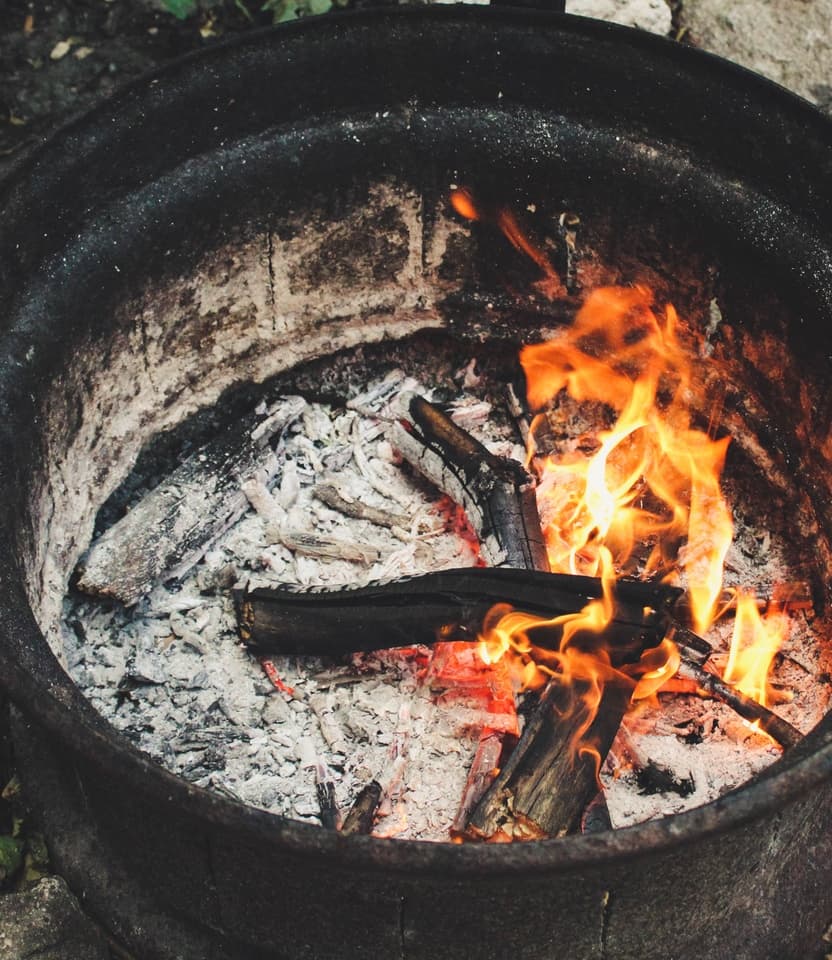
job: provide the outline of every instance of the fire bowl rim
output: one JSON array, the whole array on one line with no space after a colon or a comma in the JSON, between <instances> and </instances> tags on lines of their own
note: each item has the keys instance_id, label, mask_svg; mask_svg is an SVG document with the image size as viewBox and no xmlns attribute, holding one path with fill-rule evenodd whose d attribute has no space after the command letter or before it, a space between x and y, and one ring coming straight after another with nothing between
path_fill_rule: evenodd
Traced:
<instances>
[{"instance_id":1,"label":"fire bowl rim","mask_svg":"<svg viewBox=\"0 0 832 960\"><path fill-rule=\"evenodd\" d=\"M124 779L125 786L162 805L175 803L205 824L241 830L248 840L325 860L336 857L341 865L404 871L442 871L452 876L483 875L494 876L533 871L557 872L634 857L692 842L745 824L797 800L832 775L832 712L787 756L773 764L763 775L718 799L693 810L606 833L505 845L437 843L344 836L231 801L188 783L147 758L95 714L55 660L42 675L36 675L20 651L47 646L22 589L20 565L14 557L14 537L5 529L0 530L0 688L26 717L93 768ZM742 67L705 52L677 45L668 39L614 24L547 11L463 6L344 12L252 32L171 62L127 86L93 110L69 121L35 152L15 165L0 185L0 200L35 174L49 168L54 178L71 165L65 148L74 135L105 124L112 111L151 92L153 84L161 78L200 69L237 50L313 37L332 29L348 32L354 25L408 23L416 27L423 21L469 22L490 25L508 23L552 28L591 42L594 38L609 37L649 54L671 55L692 70L706 70L754 95L755 100L777 104L806 120L807 134L832 143L832 122L805 100ZM0 407L9 412L7 373L0 373ZM2 483L8 487L7 468L1 467Z\"/></svg>"}]
</instances>

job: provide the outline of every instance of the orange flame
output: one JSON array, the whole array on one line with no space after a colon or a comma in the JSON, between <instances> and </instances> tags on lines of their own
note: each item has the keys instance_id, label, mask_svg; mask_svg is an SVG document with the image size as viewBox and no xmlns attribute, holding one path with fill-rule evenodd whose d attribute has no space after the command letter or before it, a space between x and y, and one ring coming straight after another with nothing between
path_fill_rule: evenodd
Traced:
<instances>
[{"instance_id":1,"label":"orange flame","mask_svg":"<svg viewBox=\"0 0 832 960\"><path fill-rule=\"evenodd\" d=\"M770 612L765 616L761 615L753 594L738 590L736 601L736 614L729 658L724 671L724 679L748 696L766 706L770 705L772 697L768 679L773 659L787 637L789 625L787 616L779 611Z\"/></svg>"},{"instance_id":2,"label":"orange flame","mask_svg":"<svg viewBox=\"0 0 832 960\"><path fill-rule=\"evenodd\" d=\"M605 287L591 293L571 329L549 342L523 348L521 355L531 405L539 409L564 389L574 400L607 404L618 416L612 428L598 434L599 449L589 458L580 450L545 459L540 471L539 503L545 527L551 567L554 571L598 574L600 548L611 550L617 569L626 569L637 547L653 542L654 548L642 567L647 575L671 566L685 573L690 593L695 629L704 633L713 621L722 584L722 565L733 534L730 512L720 492L720 478L729 439L712 440L707 433L690 425L691 373L687 352L677 335L678 317L669 305L662 314L653 310L652 293L645 287L621 288ZM669 546L686 538L687 544L668 559Z\"/></svg>"},{"instance_id":3,"label":"orange flame","mask_svg":"<svg viewBox=\"0 0 832 960\"><path fill-rule=\"evenodd\" d=\"M576 402L601 404L612 412L614 423L587 442L571 444L544 459L537 456L535 432L541 413L530 430L528 460L539 471L538 502L552 571L602 576L605 598L589 603L580 613L544 620L501 605L492 609L483 624L479 649L484 662L493 663L508 654L516 685L527 689L555 680L566 685L580 682L583 718L573 739L577 750L587 750L581 739L592 722L606 682L628 683L634 700L652 696L675 675L681 657L671 639L644 653L639 662L615 670L602 642L586 649L581 637L603 635L614 615L610 586L619 572L683 581L687 587L694 630L703 635L719 615L724 563L733 535L731 512L719 487L730 438L713 439L719 404L713 404L706 430L694 425L693 409L703 412L703 397L697 396L691 349L684 341L675 308L655 309L652 291L645 286L607 287L591 291L570 329L544 343L524 347L519 356L526 376L529 405L541 411L563 391ZM782 614L761 618L753 600L738 599L734 640L724 678L765 704L768 670L787 628ZM452 192L451 202L457 213L468 220L495 223L515 248L529 257L544 275L537 286L552 298L564 291L544 249L526 236L512 211L480 206L466 187ZM535 630L562 631L556 652L534 647Z\"/></svg>"}]
</instances>

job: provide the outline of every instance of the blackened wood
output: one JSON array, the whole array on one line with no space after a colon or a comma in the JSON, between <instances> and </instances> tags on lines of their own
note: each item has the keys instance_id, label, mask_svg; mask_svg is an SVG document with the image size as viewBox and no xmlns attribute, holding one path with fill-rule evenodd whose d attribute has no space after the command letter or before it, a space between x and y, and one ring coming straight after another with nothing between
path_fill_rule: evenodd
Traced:
<instances>
[{"instance_id":1,"label":"blackened wood","mask_svg":"<svg viewBox=\"0 0 832 960\"><path fill-rule=\"evenodd\" d=\"M794 746L802 740L803 736L799 730L761 704L742 693L716 675L696 664L683 660L679 670L679 675L693 679L703 691L724 703L749 722L758 724L759 728L766 733L786 750Z\"/></svg>"},{"instance_id":2,"label":"blackened wood","mask_svg":"<svg viewBox=\"0 0 832 960\"><path fill-rule=\"evenodd\" d=\"M250 415L226 428L217 438L184 460L173 472L96 541L79 563L77 585L82 591L98 596L114 598L129 606L136 603L160 582L181 575L197 562L214 541L244 514L248 505L240 485L254 476L266 481L276 474L280 464L268 442L300 414L306 403L299 397L289 397L277 402L267 413Z\"/></svg>"},{"instance_id":3,"label":"blackened wood","mask_svg":"<svg viewBox=\"0 0 832 960\"><path fill-rule=\"evenodd\" d=\"M532 570L548 570L548 560L537 508L534 479L517 461L495 455L466 431L458 426L436 406L418 395L412 394L404 398L411 422L391 424L390 439L403 457L463 509L479 538L484 556L489 565Z\"/></svg>"},{"instance_id":4,"label":"blackened wood","mask_svg":"<svg viewBox=\"0 0 832 960\"><path fill-rule=\"evenodd\" d=\"M632 691L631 687L607 682L604 686L596 716L578 743L573 743L575 731L586 717L585 708L575 700L588 691L588 683L579 679L567 687L553 679L546 688L513 753L471 815L466 832L470 839L504 841L562 836L579 830L585 809L599 789L597 777L598 757L603 761L618 730ZM597 755L587 752L590 745Z\"/></svg>"},{"instance_id":5,"label":"blackened wood","mask_svg":"<svg viewBox=\"0 0 832 960\"><path fill-rule=\"evenodd\" d=\"M319 807L321 823L324 828L334 830L338 828L340 816L336 802L334 784L331 780L321 780L316 785L316 791Z\"/></svg>"},{"instance_id":6,"label":"blackened wood","mask_svg":"<svg viewBox=\"0 0 832 960\"><path fill-rule=\"evenodd\" d=\"M587 603L602 596L602 583L597 578L512 569L463 568L398 579L361 588L333 590L305 589L290 586L234 592L241 639L254 651L336 656L362 651L435 642L441 629L444 639L475 639L486 613L497 603L508 603L519 610L545 618L580 611ZM614 585L614 619L605 638L624 655L628 650L638 655L645 646L653 646L664 637L666 617L680 593L676 588L624 579ZM534 641L542 647L559 639L559 630L534 631Z\"/></svg>"},{"instance_id":7,"label":"blackened wood","mask_svg":"<svg viewBox=\"0 0 832 960\"><path fill-rule=\"evenodd\" d=\"M768 593L754 591L756 607L764 612L783 612L812 611L815 605L812 587L808 581L788 581L774 584ZM716 603L717 609L723 609L728 614L736 611L736 591L729 589L722 591ZM691 613L687 597L683 597L677 605L676 612L681 617L687 618Z\"/></svg>"},{"instance_id":8,"label":"blackened wood","mask_svg":"<svg viewBox=\"0 0 832 960\"><path fill-rule=\"evenodd\" d=\"M708 660L712 651L711 645L702 637L680 624L672 617L668 617L666 624L667 631L666 636L675 643L683 657L687 661L701 665Z\"/></svg>"},{"instance_id":9,"label":"blackened wood","mask_svg":"<svg viewBox=\"0 0 832 960\"><path fill-rule=\"evenodd\" d=\"M382 787L377 781L373 780L360 791L345 818L340 832L347 835L371 833L373 827L376 811L379 805L382 793Z\"/></svg>"}]
</instances>

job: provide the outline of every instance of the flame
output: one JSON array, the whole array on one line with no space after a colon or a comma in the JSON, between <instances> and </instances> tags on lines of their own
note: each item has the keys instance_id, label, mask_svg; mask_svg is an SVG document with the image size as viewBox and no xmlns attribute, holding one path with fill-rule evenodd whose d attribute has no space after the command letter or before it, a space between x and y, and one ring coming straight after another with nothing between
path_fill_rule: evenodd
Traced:
<instances>
[{"instance_id":1,"label":"flame","mask_svg":"<svg viewBox=\"0 0 832 960\"><path fill-rule=\"evenodd\" d=\"M736 613L729 657L724 672L724 679L735 686L743 693L767 707L773 699L768 680L773 659L788 635L789 624L787 615L775 609L764 616L760 613L754 594L738 590L736 600Z\"/></svg>"},{"instance_id":2,"label":"flame","mask_svg":"<svg viewBox=\"0 0 832 960\"><path fill-rule=\"evenodd\" d=\"M553 682L576 689L571 719L576 752L593 751L584 740L607 683L628 685L633 700L652 697L673 678L680 664L680 653L670 638L644 652L637 663L614 667L603 637L613 617L612 584L621 573L682 583L687 587L694 630L704 635L722 612L723 568L733 535L732 513L720 487L730 437L717 437L720 401L708 405L698 391L694 355L673 305L658 308L648 286L601 286L588 294L571 327L543 343L525 346L520 353L530 408L541 412L562 393L578 404L596 404L609 425L591 436L575 437L556 452L541 458L535 436L546 415L539 412L530 430L527 465L538 471L538 503L552 571L602 577L604 595L577 613L546 620L498 604L484 620L478 650L485 664L509 660L515 687L526 689ZM769 694L767 674L787 629L782 613L761 617L752 598L738 597L735 632L724 679L764 704ZM543 276L536 286L551 298L566 293L543 247L529 239L511 210L481 205L465 187L453 190L450 203L464 219L497 226L514 248L536 263ZM554 651L534 645L537 631L559 632ZM697 413L706 426L696 425Z\"/></svg>"},{"instance_id":3,"label":"flame","mask_svg":"<svg viewBox=\"0 0 832 960\"><path fill-rule=\"evenodd\" d=\"M695 629L703 634L713 622L722 585L722 567L733 533L730 511L719 489L729 438L715 439L691 424L692 376L688 352L677 334L678 318L672 306L656 312L651 291L641 285L632 288L606 287L591 292L571 329L546 343L524 347L520 354L527 381L529 402L535 409L546 405L563 389L576 401L603 403L618 416L612 427L597 434L598 449L588 458L581 449L546 458L540 467L539 502L553 571L598 575L601 548L611 551L617 569L628 569L637 546L655 544L649 557L642 562L642 574L684 572L690 594ZM672 545L686 541L686 545L673 556Z\"/></svg>"}]
</instances>

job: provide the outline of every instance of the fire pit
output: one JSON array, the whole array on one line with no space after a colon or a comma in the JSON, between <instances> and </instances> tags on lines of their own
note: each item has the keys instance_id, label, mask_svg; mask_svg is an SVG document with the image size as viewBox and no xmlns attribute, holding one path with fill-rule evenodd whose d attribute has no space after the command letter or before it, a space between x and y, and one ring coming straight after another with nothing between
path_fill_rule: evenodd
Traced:
<instances>
[{"instance_id":1,"label":"fire pit","mask_svg":"<svg viewBox=\"0 0 832 960\"><path fill-rule=\"evenodd\" d=\"M7 322L3 355L5 538L3 684L20 708L16 734L25 773L39 799L56 862L96 915L144 957L545 956L807 956L826 927L829 846L829 719L748 785L701 808L626 829L508 846L429 844L342 835L267 814L188 785L139 753L91 708L56 660L63 597L102 504L127 476L144 444L204 409L233 408L253 385L324 358L358 350L375 363L392 342L451 343L470 357L482 349L508 355L572 319L590 289L643 283L702 332L721 314L713 346L730 371L723 408L742 426L793 520L794 552L805 554L817 613L824 611L831 527L827 462L830 280L829 125L809 108L769 84L703 55L617 28L542 13L460 9L354 15L267 33L174 65L65 131L4 185L7 229L0 254ZM535 288L541 266L481 215L473 225L447 205L452 186L470 185L481 208L522 210L532 233L559 238L550 251L566 289L554 298ZM577 230L580 261L570 259L567 230Z\"/></svg>"}]
</instances>

